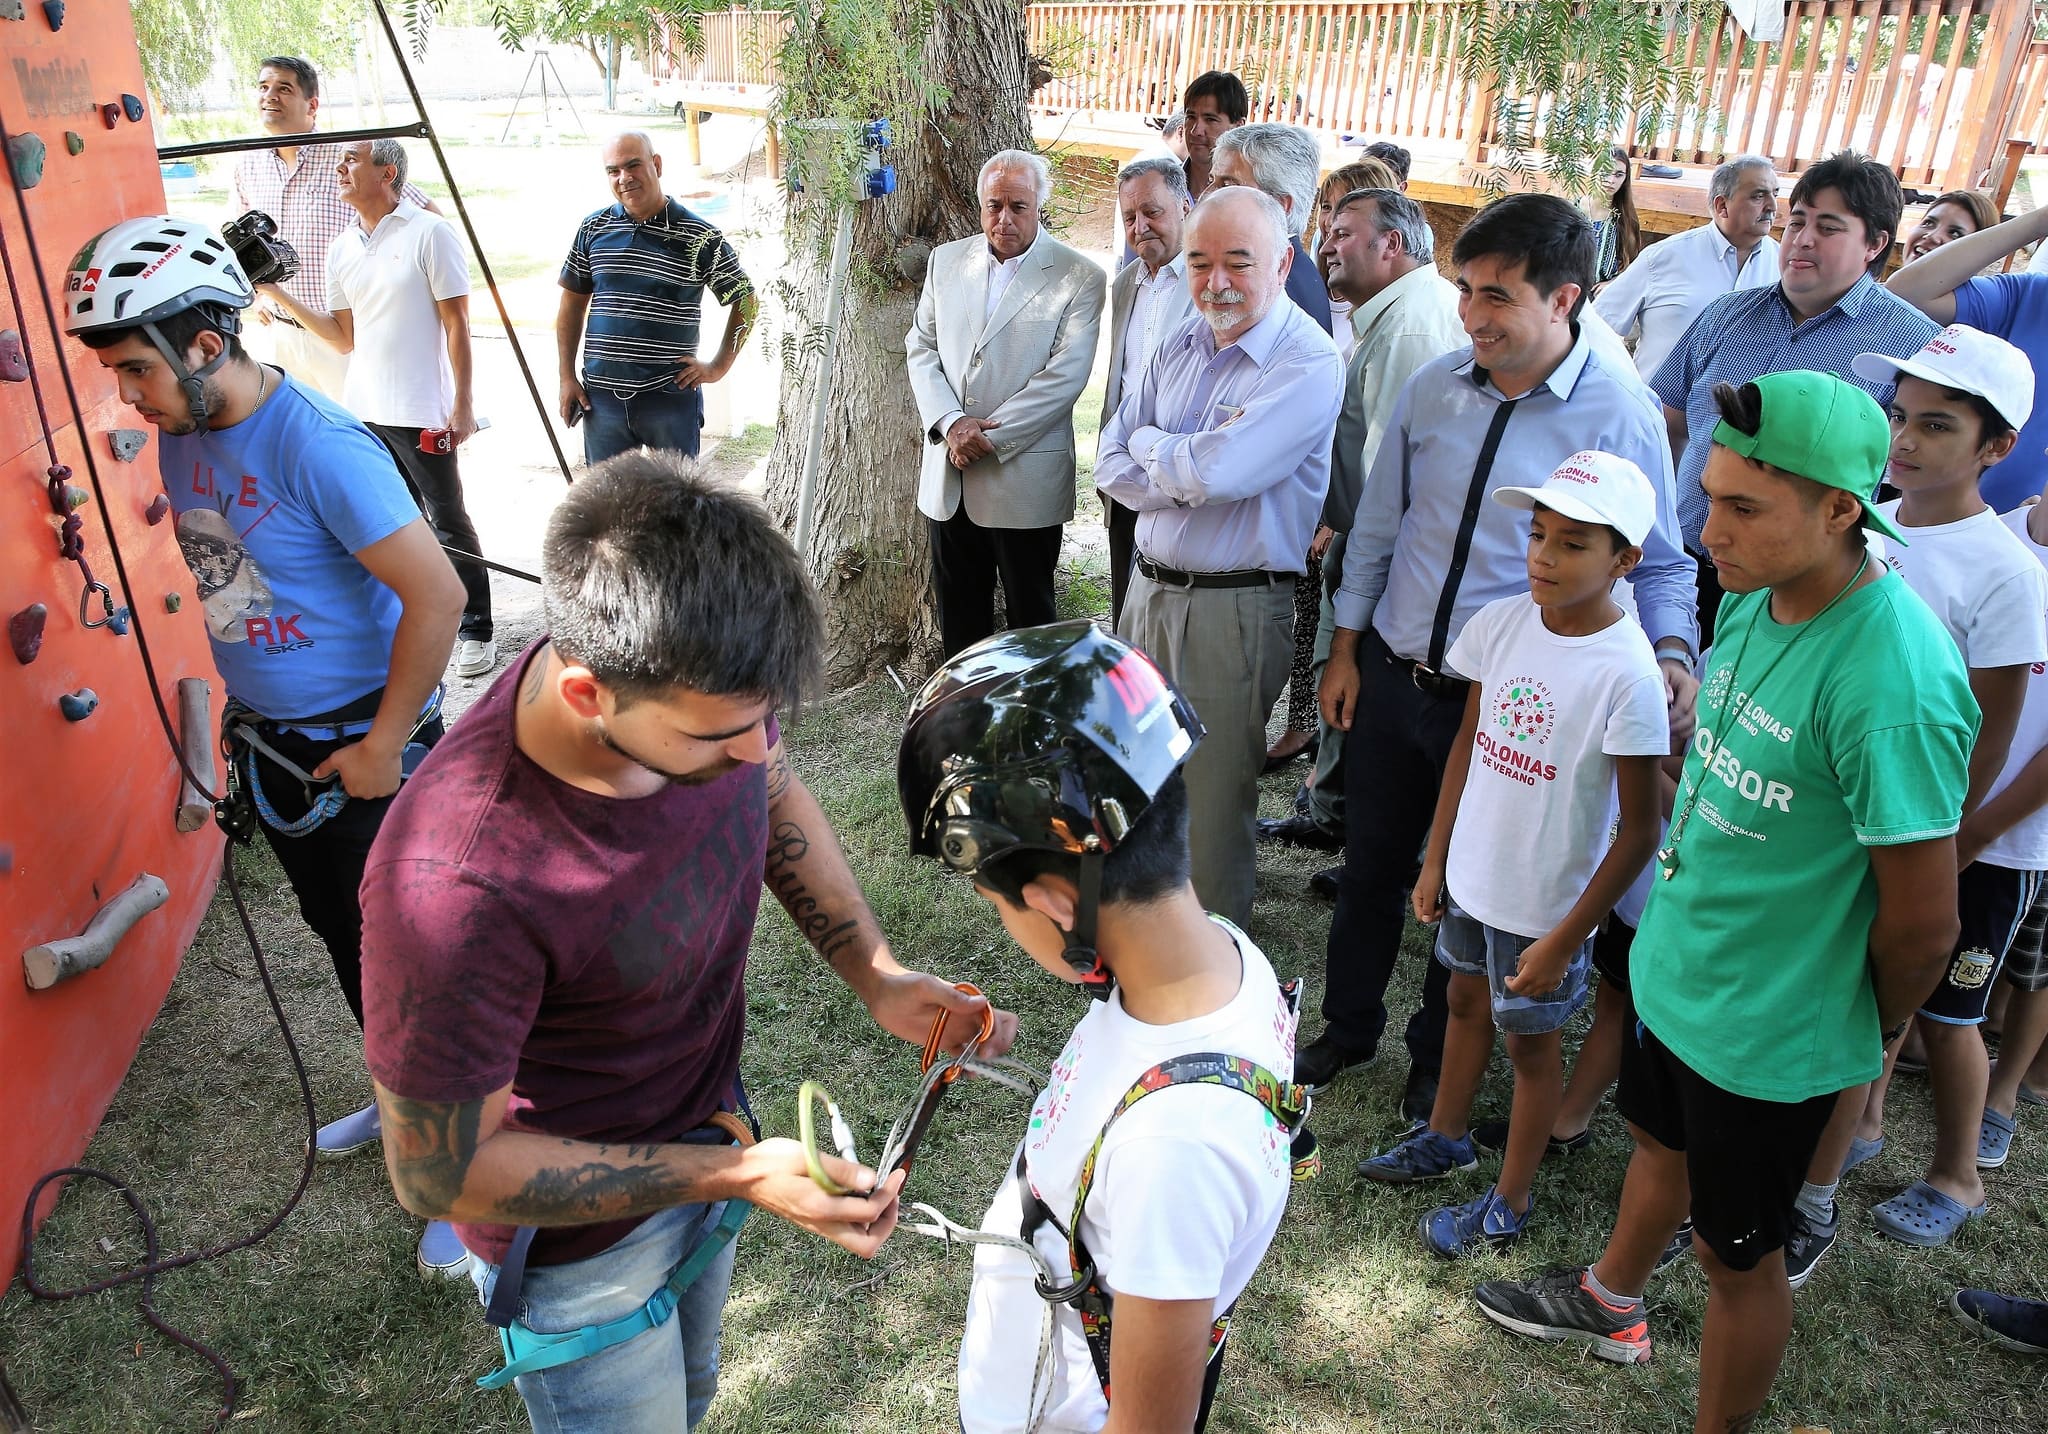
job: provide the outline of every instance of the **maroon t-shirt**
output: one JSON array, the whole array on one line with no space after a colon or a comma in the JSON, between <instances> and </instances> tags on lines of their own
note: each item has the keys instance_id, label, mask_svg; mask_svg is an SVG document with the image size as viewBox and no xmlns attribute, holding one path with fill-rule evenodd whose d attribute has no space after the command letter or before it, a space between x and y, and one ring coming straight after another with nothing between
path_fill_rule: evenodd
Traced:
<instances>
[{"instance_id":1,"label":"maroon t-shirt","mask_svg":"<svg viewBox=\"0 0 2048 1434\"><path fill-rule=\"evenodd\" d=\"M744 1023L743 971L761 892L769 823L764 767L746 764L702 786L672 785L656 795L626 801L590 793L555 778L518 750L513 732L518 686L538 644L511 666L433 750L393 803L373 848L362 885L365 1036L369 1069L382 1085L406 1099L463 1103L512 1085L505 1128L604 1143L661 1143L701 1127L726 1099L737 1077ZM607 1249L639 1221L542 1229L529 1252L529 1264L562 1263ZM491 1262L501 1262L513 1232L507 1225L458 1225L463 1244Z\"/></svg>"}]
</instances>

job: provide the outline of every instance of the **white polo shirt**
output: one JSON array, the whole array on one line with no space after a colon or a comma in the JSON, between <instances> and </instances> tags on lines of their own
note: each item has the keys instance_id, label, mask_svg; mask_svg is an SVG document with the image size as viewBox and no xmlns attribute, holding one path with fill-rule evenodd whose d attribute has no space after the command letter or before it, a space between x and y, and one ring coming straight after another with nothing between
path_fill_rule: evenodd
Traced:
<instances>
[{"instance_id":1,"label":"white polo shirt","mask_svg":"<svg viewBox=\"0 0 2048 1434\"><path fill-rule=\"evenodd\" d=\"M359 221L339 234L328 251L326 284L329 310L351 310L355 344L344 394L344 405L366 422L402 427L437 428L448 424L456 389L436 302L470 293L466 260L452 226L442 217L403 201L368 234Z\"/></svg>"},{"instance_id":2,"label":"white polo shirt","mask_svg":"<svg viewBox=\"0 0 2048 1434\"><path fill-rule=\"evenodd\" d=\"M1621 336L1641 329L1633 359L1638 372L1646 381L1653 377L1707 304L1730 292L1775 284L1778 279L1778 242L1766 235L1744 259L1711 221L1649 246L1600 293L1590 306Z\"/></svg>"}]
</instances>

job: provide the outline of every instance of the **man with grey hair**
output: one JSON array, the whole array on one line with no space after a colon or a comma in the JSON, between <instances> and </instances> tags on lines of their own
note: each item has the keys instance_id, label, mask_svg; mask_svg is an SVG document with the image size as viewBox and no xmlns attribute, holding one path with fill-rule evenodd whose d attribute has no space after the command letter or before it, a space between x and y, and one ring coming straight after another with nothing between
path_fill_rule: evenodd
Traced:
<instances>
[{"instance_id":1,"label":"man with grey hair","mask_svg":"<svg viewBox=\"0 0 2048 1434\"><path fill-rule=\"evenodd\" d=\"M1711 222L1645 248L1628 268L1601 289L1592 302L1595 312L1621 336L1637 334L1633 358L1639 373L1647 382L1677 345L1701 310L1713 299L1736 290L1769 286L1777 281L1778 245L1769 235L1776 216L1776 176L1770 159L1759 155L1739 155L1715 168L1708 188Z\"/></svg>"},{"instance_id":2,"label":"man with grey hair","mask_svg":"<svg viewBox=\"0 0 2048 1434\"><path fill-rule=\"evenodd\" d=\"M1009 626L1038 626L1055 620L1054 575L1064 524L1075 512L1076 457L1072 412L1092 368L1105 292L1104 274L1092 261L1042 230L1042 211L1051 198L1051 170L1040 155L1009 149L985 162L978 181L982 234L940 246L931 255L913 326L906 339L909 378L927 442L917 504L929 521L935 594L944 652L949 656L995 632L995 587L1000 576Z\"/></svg>"},{"instance_id":3,"label":"man with grey hair","mask_svg":"<svg viewBox=\"0 0 2048 1434\"><path fill-rule=\"evenodd\" d=\"M1096 481L1108 496L1137 511L1135 572L1118 628L1174 676L1209 732L1185 767L1193 883L1205 907L1243 925L1254 896L1256 786L1266 758L1265 721L1287 680L1291 663L1294 591L1329 483L1330 437L1341 404L1343 367L1331 337L1295 305L1281 301L1289 268L1298 265L1282 206L1258 188L1228 187L1197 204L1186 230L1185 261L1196 314L1162 340L1103 432Z\"/></svg>"},{"instance_id":4,"label":"man with grey hair","mask_svg":"<svg viewBox=\"0 0 2048 1434\"><path fill-rule=\"evenodd\" d=\"M359 218L335 238L326 255L326 308L312 308L278 285L263 291L309 333L341 352L360 355L347 372L343 401L389 448L441 544L464 554L480 555L479 539L465 506L456 449L479 428L474 413L466 256L450 222L403 199L408 155L399 140L388 138L343 145L338 166L338 191ZM478 563L454 559L466 596L454 664L458 676L477 677L492 670L496 657L489 576Z\"/></svg>"},{"instance_id":5,"label":"man with grey hair","mask_svg":"<svg viewBox=\"0 0 2048 1434\"><path fill-rule=\"evenodd\" d=\"M1300 241L1316 204L1320 172L1321 148L1309 131L1289 124L1255 123L1232 128L1217 139L1207 194L1232 186L1254 187L1274 199L1281 207L1294 256L1286 284L1286 294L1328 332L1334 332L1334 319L1320 272Z\"/></svg>"},{"instance_id":6,"label":"man with grey hair","mask_svg":"<svg viewBox=\"0 0 2048 1434\"><path fill-rule=\"evenodd\" d=\"M1179 328L1194 312L1181 251L1184 227L1192 204L1183 167L1176 161L1162 156L1135 160L1118 174L1117 188L1119 209L1127 248L1132 255L1110 286L1110 341L1102 428L1106 428L1126 394L1133 391L1147 361L1162 339ZM1135 552L1136 511L1103 495L1110 556L1112 625L1119 619L1126 599Z\"/></svg>"},{"instance_id":7,"label":"man with grey hair","mask_svg":"<svg viewBox=\"0 0 2048 1434\"><path fill-rule=\"evenodd\" d=\"M1345 543L1397 399L1410 377L1427 363L1469 345L1459 314L1457 289L1433 264L1431 232L1419 204L1394 190L1373 188L1350 192L1335 207L1323 245L1331 294L1347 303L1356 342L1347 367L1343 403L1332 442L1329 487L1313 547L1320 548L1324 578L1314 660L1318 685L1335 633L1334 596L1343 572ZM1260 820L1259 839L1341 852L1344 834L1343 732L1323 721L1312 775L1300 793L1293 816ZM1334 900L1341 867L1316 873L1310 880L1311 891Z\"/></svg>"}]
</instances>

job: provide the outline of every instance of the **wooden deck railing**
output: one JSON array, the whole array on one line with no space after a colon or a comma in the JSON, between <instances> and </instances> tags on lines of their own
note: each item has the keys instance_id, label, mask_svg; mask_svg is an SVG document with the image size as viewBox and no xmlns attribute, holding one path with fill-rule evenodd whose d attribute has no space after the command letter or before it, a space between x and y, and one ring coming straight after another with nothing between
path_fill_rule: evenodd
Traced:
<instances>
[{"instance_id":1,"label":"wooden deck railing","mask_svg":"<svg viewBox=\"0 0 2048 1434\"><path fill-rule=\"evenodd\" d=\"M1782 43L1749 42L1729 18L1712 30L1681 29L1669 41L1670 58L1692 76L1701 99L1633 148L1643 158L1698 164L1737 152L1765 153L1787 174L1845 145L1863 149L1895 168L1909 186L1973 184L2000 165L2007 139L2018 135L2048 146L2048 43L2035 44L2029 0L1792 0ZM1303 0L1299 3L1232 3L1228 0L1048 0L1027 5L1027 32L1033 53L1048 58L1056 78L1032 98L1035 112L1134 132L1173 110L1188 79L1209 68L1233 69L1253 91L1255 117L1291 121L1325 133L1461 143L1478 159L1492 140L1483 102L1460 73L1459 11L1478 0ZM779 11L737 8L704 16L705 55L694 61L657 41L674 76L711 88L772 87L775 46L787 22Z\"/></svg>"}]
</instances>

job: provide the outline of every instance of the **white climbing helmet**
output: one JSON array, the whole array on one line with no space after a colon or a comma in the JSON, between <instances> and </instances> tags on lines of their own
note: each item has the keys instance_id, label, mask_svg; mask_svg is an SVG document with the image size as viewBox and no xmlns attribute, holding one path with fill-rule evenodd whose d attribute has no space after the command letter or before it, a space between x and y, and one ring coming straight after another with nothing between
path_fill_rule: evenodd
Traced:
<instances>
[{"instance_id":1,"label":"white climbing helmet","mask_svg":"<svg viewBox=\"0 0 2048 1434\"><path fill-rule=\"evenodd\" d=\"M152 216L123 221L89 241L70 262L65 281L66 332L73 334L146 325L200 305L216 306L220 327L231 334L239 328L239 311L254 301L254 291L227 244L206 223L173 216Z\"/></svg>"}]
</instances>

